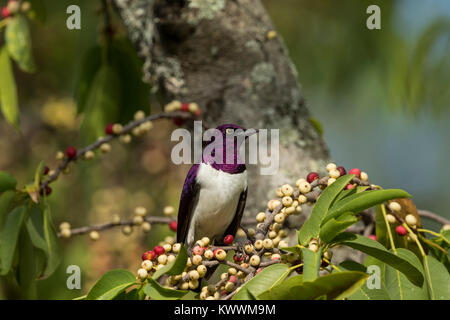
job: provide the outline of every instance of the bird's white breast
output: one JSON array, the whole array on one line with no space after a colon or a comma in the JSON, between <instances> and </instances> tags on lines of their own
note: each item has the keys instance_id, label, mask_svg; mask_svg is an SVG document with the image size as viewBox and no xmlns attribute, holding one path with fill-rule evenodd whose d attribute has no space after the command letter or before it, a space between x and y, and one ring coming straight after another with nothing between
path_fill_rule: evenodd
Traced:
<instances>
[{"instance_id":1,"label":"bird's white breast","mask_svg":"<svg viewBox=\"0 0 450 320\"><path fill-rule=\"evenodd\" d=\"M247 187L247 175L246 171L241 173L233 174L228 173L215 169L208 164L201 163L199 167L196 180L200 185L200 190L197 204L194 209L187 237L188 243L191 244L202 237L206 236L212 239L223 235L223 234L232 221L236 212L240 195Z\"/></svg>"}]
</instances>

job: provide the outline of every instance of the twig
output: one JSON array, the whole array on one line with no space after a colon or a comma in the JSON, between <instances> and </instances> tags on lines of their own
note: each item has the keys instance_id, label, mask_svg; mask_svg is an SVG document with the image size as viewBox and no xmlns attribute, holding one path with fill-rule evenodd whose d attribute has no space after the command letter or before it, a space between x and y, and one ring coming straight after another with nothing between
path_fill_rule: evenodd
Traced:
<instances>
[{"instance_id":1,"label":"twig","mask_svg":"<svg viewBox=\"0 0 450 320\"><path fill-rule=\"evenodd\" d=\"M425 210L418 210L418 212L419 216L432 220L433 220L443 225L450 224L450 220L447 219L432 212Z\"/></svg>"}]
</instances>

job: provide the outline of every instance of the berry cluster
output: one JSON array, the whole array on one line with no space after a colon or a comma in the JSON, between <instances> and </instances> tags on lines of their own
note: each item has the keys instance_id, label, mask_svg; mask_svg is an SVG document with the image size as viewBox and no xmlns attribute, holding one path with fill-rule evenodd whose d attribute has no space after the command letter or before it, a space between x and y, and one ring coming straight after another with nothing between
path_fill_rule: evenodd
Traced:
<instances>
[{"instance_id":1,"label":"berry cluster","mask_svg":"<svg viewBox=\"0 0 450 320\"><path fill-rule=\"evenodd\" d=\"M4 19L11 17L21 12L24 13L28 12L31 8L31 3L27 1L21 2L17 0L9 0L6 6L2 7L1 10L1 17Z\"/></svg>"},{"instance_id":2,"label":"berry cluster","mask_svg":"<svg viewBox=\"0 0 450 320\"><path fill-rule=\"evenodd\" d=\"M173 112L177 111L188 112L192 114L192 115L196 117L200 117L202 113L201 109L199 107L196 103L187 103L185 102L183 103L177 100L174 100L166 105L164 109L166 113L167 112ZM185 119L181 118L174 118L173 121L177 126L181 126L185 123Z\"/></svg>"}]
</instances>

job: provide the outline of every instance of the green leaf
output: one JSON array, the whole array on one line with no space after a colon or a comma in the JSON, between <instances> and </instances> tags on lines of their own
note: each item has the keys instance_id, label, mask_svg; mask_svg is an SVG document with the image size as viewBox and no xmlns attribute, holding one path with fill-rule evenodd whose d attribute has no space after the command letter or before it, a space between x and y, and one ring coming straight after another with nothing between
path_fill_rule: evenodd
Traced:
<instances>
[{"instance_id":1,"label":"green leaf","mask_svg":"<svg viewBox=\"0 0 450 320\"><path fill-rule=\"evenodd\" d=\"M425 283L421 286L417 286L407 279L405 275L398 270L388 265L387 264L385 274L385 279L386 287L388 291L391 298L397 300L426 300L429 298L425 284ZM423 270L422 266L420 261L415 254L408 250L401 248L396 249L398 256L402 258L411 262L414 266L416 268L422 272Z\"/></svg>"},{"instance_id":2,"label":"green leaf","mask_svg":"<svg viewBox=\"0 0 450 320\"><path fill-rule=\"evenodd\" d=\"M36 266L35 253L35 249L34 249L26 228L22 226L22 229L20 233L18 246L19 250L19 258L18 273L17 279L20 286L21 294L23 298L32 299L36 297L36 283L35 283L37 271Z\"/></svg>"},{"instance_id":3,"label":"green leaf","mask_svg":"<svg viewBox=\"0 0 450 320\"><path fill-rule=\"evenodd\" d=\"M6 275L10 271L15 253L19 235L26 212L26 206L21 206L16 208L9 213L7 217L1 233L0 244L0 250L1 270L0 275Z\"/></svg>"},{"instance_id":4,"label":"green leaf","mask_svg":"<svg viewBox=\"0 0 450 320\"><path fill-rule=\"evenodd\" d=\"M121 269L116 269L110 271L106 273L100 278L89 292L86 298L88 300L111 300L119 294L136 283L136 278L132 273L127 270Z\"/></svg>"},{"instance_id":5,"label":"green leaf","mask_svg":"<svg viewBox=\"0 0 450 320\"><path fill-rule=\"evenodd\" d=\"M1 110L6 120L11 124L17 128L19 124L19 115L18 98L17 89L14 77L14 75L11 63L6 47L5 47L0 50L0 104Z\"/></svg>"},{"instance_id":6,"label":"green leaf","mask_svg":"<svg viewBox=\"0 0 450 320\"><path fill-rule=\"evenodd\" d=\"M320 298L324 295L326 295L327 299L343 299L349 297L355 292L364 284L368 277L367 274L360 272L339 272L326 275L318 278L312 282L304 281L301 275L292 277L284 281L278 285L258 296L259 299L268 300L311 300Z\"/></svg>"},{"instance_id":7,"label":"green leaf","mask_svg":"<svg viewBox=\"0 0 450 320\"><path fill-rule=\"evenodd\" d=\"M1 234L3 227L3 225L8 213L13 209L11 208L13 200L15 196L15 192L13 191L6 191L0 195L0 234Z\"/></svg>"},{"instance_id":8,"label":"green leaf","mask_svg":"<svg viewBox=\"0 0 450 320\"><path fill-rule=\"evenodd\" d=\"M121 89L120 80L116 71L110 66L104 65L97 73L93 81L86 104L84 119L80 130L83 134L83 138L87 141L91 141L97 139L97 137L104 135L104 128L109 123L114 123L118 121L119 109L119 105L121 97Z\"/></svg>"},{"instance_id":9,"label":"green leaf","mask_svg":"<svg viewBox=\"0 0 450 320\"><path fill-rule=\"evenodd\" d=\"M7 25L5 33L5 39L7 48L10 55L18 64L21 69L26 72L30 72L30 73L35 71L35 67L32 55L31 43L31 39L28 26L28 22L24 16L19 14L12 18Z\"/></svg>"},{"instance_id":10,"label":"green leaf","mask_svg":"<svg viewBox=\"0 0 450 320\"><path fill-rule=\"evenodd\" d=\"M298 242L301 244L306 245L310 239L319 236L320 229L323 219L327 216L328 210L330 206L342 190L354 177L354 175L346 175L339 178L332 184L324 190L315 204L310 216L304 224L298 233Z\"/></svg>"},{"instance_id":11,"label":"green leaf","mask_svg":"<svg viewBox=\"0 0 450 320\"><path fill-rule=\"evenodd\" d=\"M55 230L53 226L52 221L50 207L47 203L43 210L43 233L46 245L46 249L45 251L47 258L46 267L42 276L47 277L53 273L59 265L60 261L60 251L58 238Z\"/></svg>"},{"instance_id":12,"label":"green leaf","mask_svg":"<svg viewBox=\"0 0 450 320\"><path fill-rule=\"evenodd\" d=\"M171 275L177 275L181 274L184 270L186 266L188 257L187 249L183 246L182 246L175 260L171 263L158 270L153 274L152 279L156 280L161 276L164 274Z\"/></svg>"},{"instance_id":13,"label":"green leaf","mask_svg":"<svg viewBox=\"0 0 450 320\"><path fill-rule=\"evenodd\" d=\"M17 184L17 182L15 178L6 172L0 171L0 193L1 193L8 190L14 190Z\"/></svg>"},{"instance_id":14,"label":"green leaf","mask_svg":"<svg viewBox=\"0 0 450 320\"><path fill-rule=\"evenodd\" d=\"M347 232L345 232L338 235L333 241L333 243L337 243L348 246L372 256L402 272L411 282L418 286L422 286L424 279L422 272L419 270L410 262L401 257L397 256L389 251L382 245L376 241L363 236L358 235Z\"/></svg>"},{"instance_id":15,"label":"green leaf","mask_svg":"<svg viewBox=\"0 0 450 320\"><path fill-rule=\"evenodd\" d=\"M287 277L291 271L287 265L283 264L276 264L265 268L254 277L244 284L238 292L233 296L232 300L253 300L252 296L258 296L265 291L269 290L275 286Z\"/></svg>"},{"instance_id":16,"label":"green leaf","mask_svg":"<svg viewBox=\"0 0 450 320\"><path fill-rule=\"evenodd\" d=\"M370 274L369 278L364 285L363 285L356 291L347 298L350 300L391 300L388 293L381 278L379 279L380 283L380 289L374 288L368 288L367 283L370 279ZM345 271L355 271L368 273L366 271L366 266L365 266L354 261L343 261L339 266L340 272ZM379 271L381 272L381 267ZM381 277L382 275L378 275Z\"/></svg>"},{"instance_id":17,"label":"green leaf","mask_svg":"<svg viewBox=\"0 0 450 320\"><path fill-rule=\"evenodd\" d=\"M318 276L318 274L321 264L321 249L317 252L315 252L307 248L302 248L303 264L303 281L311 281L315 280Z\"/></svg>"},{"instance_id":18,"label":"green leaf","mask_svg":"<svg viewBox=\"0 0 450 320\"><path fill-rule=\"evenodd\" d=\"M354 194L343 199L335 204L329 211L326 217L323 222L324 224L331 219L337 217L342 214L347 212L351 212L358 213L364 210L372 207L376 205L392 199L401 198L408 198L412 196L408 193L399 189L389 189L387 190L371 190L358 193Z\"/></svg>"},{"instance_id":19,"label":"green leaf","mask_svg":"<svg viewBox=\"0 0 450 320\"><path fill-rule=\"evenodd\" d=\"M149 278L147 283L144 288L144 293L154 300L178 300L188 293L188 291L182 290L175 290L168 288L163 287L156 281L151 278Z\"/></svg>"},{"instance_id":20,"label":"green leaf","mask_svg":"<svg viewBox=\"0 0 450 320\"><path fill-rule=\"evenodd\" d=\"M326 243L330 243L338 234L359 221L359 220L352 212L348 212L336 218L331 219L322 226L320 230L320 239Z\"/></svg>"},{"instance_id":21,"label":"green leaf","mask_svg":"<svg viewBox=\"0 0 450 320\"><path fill-rule=\"evenodd\" d=\"M450 276L445 266L433 257L429 255L423 258L427 260L429 271L429 278L427 278L428 290L430 294L431 299L440 300L450 300Z\"/></svg>"}]
</instances>

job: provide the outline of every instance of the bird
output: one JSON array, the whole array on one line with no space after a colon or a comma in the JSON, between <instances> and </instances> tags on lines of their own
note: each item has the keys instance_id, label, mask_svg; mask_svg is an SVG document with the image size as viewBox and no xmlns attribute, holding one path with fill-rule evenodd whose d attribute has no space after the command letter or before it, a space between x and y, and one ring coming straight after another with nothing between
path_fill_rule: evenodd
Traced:
<instances>
[{"instance_id":1,"label":"bird","mask_svg":"<svg viewBox=\"0 0 450 320\"><path fill-rule=\"evenodd\" d=\"M193 164L186 177L181 194L179 205L177 227L177 242L185 244L188 248L192 248L198 240L204 237L208 237L212 243L223 243L223 237L227 235L235 235L240 225L244 210L247 197L247 173L245 163L239 163L238 158L240 144L250 135L256 133L257 129L247 130L237 125L231 124L222 124L215 129L222 135L222 144L216 145L210 156L204 152L201 163ZM215 152L222 152L223 158L223 163L214 160ZM236 139L235 131L241 129L245 139ZM226 148L227 141L232 143L233 148ZM233 161L226 161L228 155ZM215 138L205 146L215 142Z\"/></svg>"}]
</instances>

